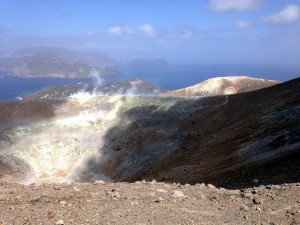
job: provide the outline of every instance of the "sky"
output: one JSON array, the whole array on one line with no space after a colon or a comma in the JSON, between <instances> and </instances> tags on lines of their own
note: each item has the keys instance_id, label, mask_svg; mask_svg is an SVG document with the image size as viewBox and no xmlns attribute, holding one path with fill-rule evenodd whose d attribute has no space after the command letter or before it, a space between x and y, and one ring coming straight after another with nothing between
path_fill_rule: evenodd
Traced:
<instances>
[{"instance_id":1,"label":"sky","mask_svg":"<svg viewBox=\"0 0 300 225\"><path fill-rule=\"evenodd\" d=\"M0 50L4 51L37 46L56 46L81 51L102 51L122 60L128 60L136 58L155 58L160 57L175 62L221 63L244 64L278 64L299 65L300 59L300 0L105 0L0 0Z\"/></svg>"}]
</instances>

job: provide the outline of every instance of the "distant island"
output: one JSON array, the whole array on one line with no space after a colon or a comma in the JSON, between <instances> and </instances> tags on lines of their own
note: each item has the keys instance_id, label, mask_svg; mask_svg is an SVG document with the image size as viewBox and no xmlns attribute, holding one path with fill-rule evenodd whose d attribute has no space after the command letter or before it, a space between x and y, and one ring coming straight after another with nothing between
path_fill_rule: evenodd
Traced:
<instances>
[{"instance_id":1,"label":"distant island","mask_svg":"<svg viewBox=\"0 0 300 225\"><path fill-rule=\"evenodd\" d=\"M160 58L151 60L137 59L127 63L123 63L105 53L99 52L93 52L83 53L69 50L64 48L44 46L27 48L15 51L4 52L0 52L0 75L6 75L26 78L49 77L72 78L82 78L89 77L92 72L95 71L101 76L106 76L120 73L118 70L118 66L123 65L135 67L164 67L170 64L165 60Z\"/></svg>"},{"instance_id":2,"label":"distant island","mask_svg":"<svg viewBox=\"0 0 300 225\"><path fill-rule=\"evenodd\" d=\"M118 61L103 53L81 53L62 48L42 46L43 47L33 47L11 52L0 52L0 66L1 74L4 74L12 76L29 78L44 77L78 78L88 77L91 72L95 70L99 72L103 76L117 73L117 70L114 68Z\"/></svg>"}]
</instances>

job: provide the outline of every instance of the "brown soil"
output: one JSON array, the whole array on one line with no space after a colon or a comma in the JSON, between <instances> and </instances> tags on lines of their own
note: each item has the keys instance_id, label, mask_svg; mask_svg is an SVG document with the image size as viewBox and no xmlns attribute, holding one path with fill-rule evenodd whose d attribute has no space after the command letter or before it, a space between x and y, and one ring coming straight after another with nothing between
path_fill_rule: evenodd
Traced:
<instances>
[{"instance_id":1,"label":"brown soil","mask_svg":"<svg viewBox=\"0 0 300 225\"><path fill-rule=\"evenodd\" d=\"M291 184L255 187L241 190L233 190L219 189L211 185L198 184L193 186L189 185L171 184L151 182L119 183L109 183L97 182L93 184L66 184L56 185L52 184L23 186L18 184L0 183L0 224L4 225L15 224L133 224L260 224L300 224L300 184Z\"/></svg>"}]
</instances>

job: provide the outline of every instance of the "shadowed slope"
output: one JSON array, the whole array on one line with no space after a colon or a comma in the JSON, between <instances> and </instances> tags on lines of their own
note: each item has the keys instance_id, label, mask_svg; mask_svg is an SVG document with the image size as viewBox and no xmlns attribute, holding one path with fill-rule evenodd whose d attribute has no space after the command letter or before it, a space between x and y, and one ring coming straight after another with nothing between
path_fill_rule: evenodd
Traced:
<instances>
[{"instance_id":1,"label":"shadowed slope","mask_svg":"<svg viewBox=\"0 0 300 225\"><path fill-rule=\"evenodd\" d=\"M228 96L212 97L196 100L188 106L187 114L182 113L183 106L179 102L167 111L160 111L137 107L126 112L120 121L126 121L129 117L131 122L125 126L118 126L107 132L104 150L107 163L102 164L101 171L117 180L135 181L144 179L149 180L156 179L161 181L187 183L209 182L222 186L230 186L253 185L252 178L259 178L259 182L266 183L298 182L300 176L299 162L300 136L299 132L300 120L299 108L300 102L300 78L289 82L253 92Z\"/></svg>"}]
</instances>

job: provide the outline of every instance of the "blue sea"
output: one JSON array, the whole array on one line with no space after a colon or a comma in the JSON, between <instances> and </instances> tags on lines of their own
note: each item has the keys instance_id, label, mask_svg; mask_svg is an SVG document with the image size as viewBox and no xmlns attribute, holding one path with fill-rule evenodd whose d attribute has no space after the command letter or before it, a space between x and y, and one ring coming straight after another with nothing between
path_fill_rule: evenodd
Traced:
<instances>
[{"instance_id":1,"label":"blue sea","mask_svg":"<svg viewBox=\"0 0 300 225\"><path fill-rule=\"evenodd\" d=\"M280 65L201 65L189 65L171 65L167 67L162 67L158 68L152 67L119 67L118 70L120 73L116 75L112 75L104 78L107 82L124 80L138 77L149 81L165 88L172 89L180 88L192 85L213 77L235 75L248 75L248 76L285 81L296 78L300 76L300 66ZM46 87L57 86L82 82L94 82L93 78L81 78L77 79L65 78L21 78L6 76L0 78L0 100L11 100L30 92L34 92Z\"/></svg>"}]
</instances>

